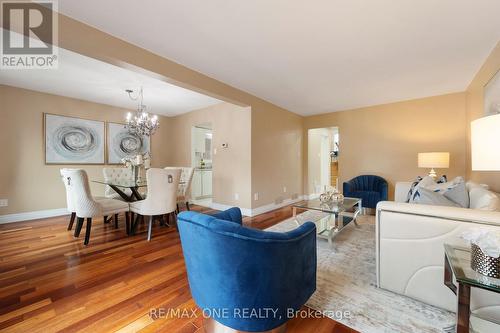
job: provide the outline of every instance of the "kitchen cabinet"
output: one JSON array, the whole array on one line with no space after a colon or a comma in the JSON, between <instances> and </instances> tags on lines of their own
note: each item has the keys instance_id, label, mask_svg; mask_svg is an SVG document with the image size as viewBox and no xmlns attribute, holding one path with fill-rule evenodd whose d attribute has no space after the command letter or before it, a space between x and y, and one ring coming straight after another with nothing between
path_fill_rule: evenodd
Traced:
<instances>
[{"instance_id":1,"label":"kitchen cabinet","mask_svg":"<svg viewBox=\"0 0 500 333\"><path fill-rule=\"evenodd\" d=\"M196 170L195 170L192 181L191 189L192 193L192 197L195 199L200 198L202 195L201 175L201 174L202 173Z\"/></svg>"},{"instance_id":2,"label":"kitchen cabinet","mask_svg":"<svg viewBox=\"0 0 500 333\"><path fill-rule=\"evenodd\" d=\"M192 196L196 199L206 198L212 196L212 179L213 171L210 169L196 169L193 176L192 187Z\"/></svg>"}]
</instances>

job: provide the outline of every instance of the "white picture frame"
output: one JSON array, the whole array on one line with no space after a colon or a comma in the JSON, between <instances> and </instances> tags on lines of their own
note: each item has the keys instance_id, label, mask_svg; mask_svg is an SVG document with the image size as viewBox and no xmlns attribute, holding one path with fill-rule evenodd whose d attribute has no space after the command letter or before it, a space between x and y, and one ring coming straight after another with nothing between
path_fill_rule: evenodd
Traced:
<instances>
[{"instance_id":1,"label":"white picture frame","mask_svg":"<svg viewBox=\"0 0 500 333\"><path fill-rule=\"evenodd\" d=\"M52 114L44 113L44 122L45 164L104 164L105 160L105 122Z\"/></svg>"}]
</instances>

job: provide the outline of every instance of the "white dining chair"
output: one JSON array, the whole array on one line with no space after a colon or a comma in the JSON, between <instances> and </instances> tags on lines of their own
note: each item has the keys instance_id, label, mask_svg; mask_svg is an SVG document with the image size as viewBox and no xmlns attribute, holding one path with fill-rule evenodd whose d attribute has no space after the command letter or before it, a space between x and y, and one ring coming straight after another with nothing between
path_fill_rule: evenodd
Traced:
<instances>
[{"instance_id":1,"label":"white dining chair","mask_svg":"<svg viewBox=\"0 0 500 333\"><path fill-rule=\"evenodd\" d=\"M65 187L66 197L66 203L68 212L71 214L70 219L67 230L72 230L73 225L76 217L76 211L71 192L71 188L69 185L69 181L68 179L69 175L68 170L70 170L71 169L62 168L64 169L60 169L60 173L62 181Z\"/></svg>"},{"instance_id":2,"label":"white dining chair","mask_svg":"<svg viewBox=\"0 0 500 333\"><path fill-rule=\"evenodd\" d=\"M103 176L105 182L113 182L117 183L131 181L133 177L131 168L121 167L113 167L109 168L103 168ZM106 184L105 191L105 197L108 198L123 200L123 198L109 186ZM132 195L132 191L127 188L123 192L130 197Z\"/></svg>"},{"instance_id":3,"label":"white dining chair","mask_svg":"<svg viewBox=\"0 0 500 333\"><path fill-rule=\"evenodd\" d=\"M128 216L129 208L129 204L120 200L112 199L107 199L97 200L92 197L87 174L83 169L67 169L68 181L77 219L77 223L75 229L75 237L78 237L82 228L85 218L87 219L84 245L88 245L90 238L92 218L97 217L115 215L124 212L126 217L127 227L129 224ZM115 219L115 223L117 223L117 219Z\"/></svg>"},{"instance_id":4,"label":"white dining chair","mask_svg":"<svg viewBox=\"0 0 500 333\"><path fill-rule=\"evenodd\" d=\"M187 210L190 210L189 202L191 199L191 185L194 173L194 168L190 167L165 167L164 169L168 170L175 169L181 169L180 183L178 188L177 197L177 210L179 213L179 204L184 204Z\"/></svg>"},{"instance_id":5,"label":"white dining chair","mask_svg":"<svg viewBox=\"0 0 500 333\"><path fill-rule=\"evenodd\" d=\"M147 185L147 196L145 200L138 201L130 203L130 212L143 216L149 216L149 220L147 240L150 241L152 234L152 227L155 216L173 215L174 223L176 223L177 192L180 178L181 171L179 168L166 170L157 168L149 168L146 173ZM134 234L137 223L136 221L131 228L131 233Z\"/></svg>"}]
</instances>

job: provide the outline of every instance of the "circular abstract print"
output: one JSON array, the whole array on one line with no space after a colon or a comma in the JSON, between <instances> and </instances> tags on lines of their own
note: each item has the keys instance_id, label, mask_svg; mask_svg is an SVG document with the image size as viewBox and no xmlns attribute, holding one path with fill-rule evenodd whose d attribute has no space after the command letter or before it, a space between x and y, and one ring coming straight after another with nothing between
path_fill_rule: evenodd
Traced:
<instances>
[{"instance_id":1,"label":"circular abstract print","mask_svg":"<svg viewBox=\"0 0 500 333\"><path fill-rule=\"evenodd\" d=\"M112 147L117 156L121 157L121 158L129 156L135 156L138 154L145 152L144 142L143 138L138 135L131 133L127 131L120 131L113 139L113 143Z\"/></svg>"},{"instance_id":2,"label":"circular abstract print","mask_svg":"<svg viewBox=\"0 0 500 333\"><path fill-rule=\"evenodd\" d=\"M97 133L92 129L88 127L69 125L65 125L58 128L53 134L53 147L56 152L62 156L69 158L83 158L91 156L96 153L100 142Z\"/></svg>"}]
</instances>

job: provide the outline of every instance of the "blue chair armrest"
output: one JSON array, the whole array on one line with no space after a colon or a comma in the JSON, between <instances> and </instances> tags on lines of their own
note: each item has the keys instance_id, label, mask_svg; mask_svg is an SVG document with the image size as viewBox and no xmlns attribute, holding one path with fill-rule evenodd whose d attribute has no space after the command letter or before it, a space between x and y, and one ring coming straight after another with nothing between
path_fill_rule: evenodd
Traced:
<instances>
[{"instance_id":1,"label":"blue chair armrest","mask_svg":"<svg viewBox=\"0 0 500 333\"><path fill-rule=\"evenodd\" d=\"M349 193L353 192L355 189L354 190L354 185L350 181L348 182L344 182L343 185L343 194L346 195Z\"/></svg>"},{"instance_id":2,"label":"blue chair armrest","mask_svg":"<svg viewBox=\"0 0 500 333\"><path fill-rule=\"evenodd\" d=\"M288 240L292 241L304 237L311 232L316 229L316 225L312 222L309 221L304 223L295 229L281 234L281 235L286 237Z\"/></svg>"},{"instance_id":3,"label":"blue chair armrest","mask_svg":"<svg viewBox=\"0 0 500 333\"><path fill-rule=\"evenodd\" d=\"M237 207L233 207L225 211L219 212L212 215L214 217L218 219L219 219L236 223L241 225L242 223L242 215L241 210Z\"/></svg>"},{"instance_id":4,"label":"blue chair armrest","mask_svg":"<svg viewBox=\"0 0 500 333\"><path fill-rule=\"evenodd\" d=\"M388 200L388 186L387 182L383 182L381 183L380 183L378 191L380 194L380 199L383 200Z\"/></svg>"}]
</instances>

